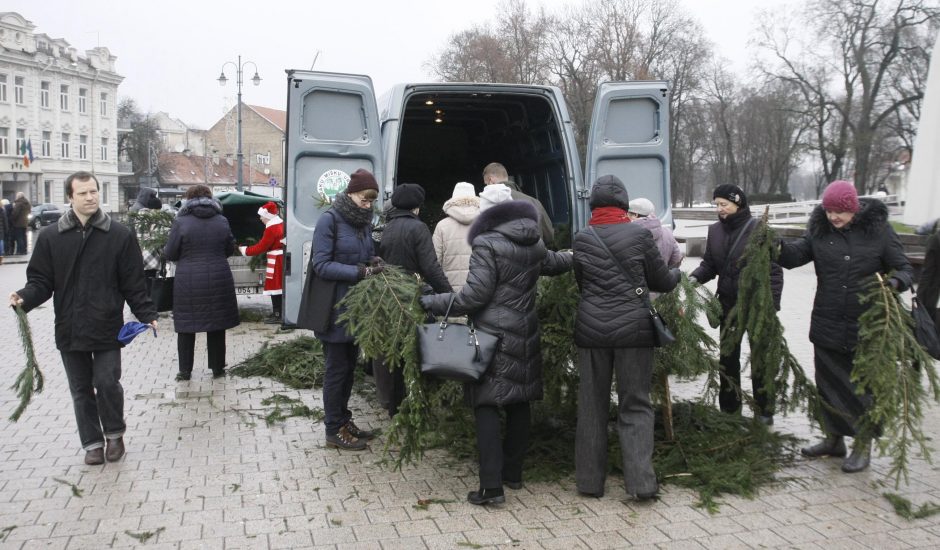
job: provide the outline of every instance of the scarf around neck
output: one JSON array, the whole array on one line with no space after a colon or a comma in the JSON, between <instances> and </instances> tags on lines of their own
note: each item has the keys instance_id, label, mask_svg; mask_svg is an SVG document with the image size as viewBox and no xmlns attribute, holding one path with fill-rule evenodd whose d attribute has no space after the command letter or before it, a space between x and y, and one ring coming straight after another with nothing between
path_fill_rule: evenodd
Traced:
<instances>
[{"instance_id":1,"label":"scarf around neck","mask_svg":"<svg viewBox=\"0 0 940 550\"><path fill-rule=\"evenodd\" d=\"M626 211L621 208L612 206L598 207L593 209L589 225L600 225L615 224L630 223L630 219L627 215Z\"/></svg>"},{"instance_id":2,"label":"scarf around neck","mask_svg":"<svg viewBox=\"0 0 940 550\"><path fill-rule=\"evenodd\" d=\"M373 210L360 208L348 194L344 193L339 193L335 195L333 202L333 208L351 225L356 228L362 228L371 224L373 217Z\"/></svg>"}]
</instances>

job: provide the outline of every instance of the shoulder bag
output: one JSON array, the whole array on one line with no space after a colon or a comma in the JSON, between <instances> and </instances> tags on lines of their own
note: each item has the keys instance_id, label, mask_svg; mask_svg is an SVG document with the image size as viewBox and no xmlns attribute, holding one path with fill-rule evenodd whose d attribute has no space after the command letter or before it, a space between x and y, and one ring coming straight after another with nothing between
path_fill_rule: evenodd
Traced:
<instances>
[{"instance_id":1,"label":"shoulder bag","mask_svg":"<svg viewBox=\"0 0 940 550\"><path fill-rule=\"evenodd\" d=\"M925 351L935 359L940 359L940 335L938 335L934 321L915 293L912 298L911 311L914 321L914 334L917 341L924 349Z\"/></svg>"},{"instance_id":2,"label":"shoulder bag","mask_svg":"<svg viewBox=\"0 0 940 550\"><path fill-rule=\"evenodd\" d=\"M296 323L298 327L323 333L328 330L333 312L336 291L337 281L324 279L317 275L313 265L313 252L312 250L303 289L298 316ZM336 237L337 229L335 215L328 211L323 214L332 217L333 237L331 254L335 257Z\"/></svg>"},{"instance_id":3,"label":"shoulder bag","mask_svg":"<svg viewBox=\"0 0 940 550\"><path fill-rule=\"evenodd\" d=\"M167 276L167 269L166 262L161 256L160 263L160 269L159 276L150 279L150 296L158 312L170 311L173 309L175 277L171 276Z\"/></svg>"},{"instance_id":4,"label":"shoulder bag","mask_svg":"<svg viewBox=\"0 0 940 550\"><path fill-rule=\"evenodd\" d=\"M500 337L475 328L471 320L466 324L448 322L456 294L452 294L445 314L439 322L423 324L417 327L421 361L421 370L422 374L444 379L465 382L478 382L492 362L499 345Z\"/></svg>"},{"instance_id":5,"label":"shoulder bag","mask_svg":"<svg viewBox=\"0 0 940 550\"><path fill-rule=\"evenodd\" d=\"M655 309L651 302L648 294L642 285L636 285L629 272L612 253L608 247L599 236L593 228L589 226L587 229L607 253L615 264L618 266L630 284L634 285L636 294L640 297L649 311L654 335L654 347L662 347L670 344L675 341L675 337L662 318Z\"/></svg>"}]
</instances>

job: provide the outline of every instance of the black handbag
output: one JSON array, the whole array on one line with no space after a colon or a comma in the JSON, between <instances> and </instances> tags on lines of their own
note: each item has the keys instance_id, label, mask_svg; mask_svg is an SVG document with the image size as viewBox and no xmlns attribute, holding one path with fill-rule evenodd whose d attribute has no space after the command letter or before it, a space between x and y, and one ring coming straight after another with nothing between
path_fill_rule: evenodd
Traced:
<instances>
[{"instance_id":1,"label":"black handbag","mask_svg":"<svg viewBox=\"0 0 940 550\"><path fill-rule=\"evenodd\" d=\"M940 359L940 335L938 335L934 321L927 309L922 305L916 294L912 298L911 310L914 321L914 334L917 341L924 349L930 355L935 359Z\"/></svg>"},{"instance_id":2,"label":"black handbag","mask_svg":"<svg viewBox=\"0 0 940 550\"><path fill-rule=\"evenodd\" d=\"M159 276L152 279L150 289L150 296L158 312L170 311L173 309L175 277L166 277L166 262L161 258Z\"/></svg>"},{"instance_id":3,"label":"black handbag","mask_svg":"<svg viewBox=\"0 0 940 550\"><path fill-rule=\"evenodd\" d=\"M475 328L471 320L466 324L448 322L448 317L456 297L452 294L446 313L440 322L422 324L417 327L421 361L421 370L422 374L444 379L465 382L478 382L492 362L499 345L500 337Z\"/></svg>"},{"instance_id":4,"label":"black handbag","mask_svg":"<svg viewBox=\"0 0 940 550\"><path fill-rule=\"evenodd\" d=\"M334 307L337 283L335 280L326 280L318 276L313 266L313 256L312 251L302 292L296 325L300 328L321 332L325 332L329 327ZM330 213L333 220L333 250L335 254L336 238L336 221L334 216Z\"/></svg>"},{"instance_id":5,"label":"black handbag","mask_svg":"<svg viewBox=\"0 0 940 550\"><path fill-rule=\"evenodd\" d=\"M654 334L654 347L662 347L674 343L676 339L673 334L652 304L648 294L642 286L634 285L636 294L640 297L649 311ZM590 225L587 229L620 269L627 279L630 284L635 284L629 272L612 253L609 248L603 241Z\"/></svg>"}]
</instances>

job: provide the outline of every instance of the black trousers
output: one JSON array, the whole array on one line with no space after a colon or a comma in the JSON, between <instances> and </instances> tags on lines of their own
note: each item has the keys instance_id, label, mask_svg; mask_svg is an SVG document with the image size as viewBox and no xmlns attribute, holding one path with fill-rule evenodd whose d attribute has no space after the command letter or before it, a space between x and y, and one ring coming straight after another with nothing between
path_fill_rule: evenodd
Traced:
<instances>
[{"instance_id":1,"label":"black trousers","mask_svg":"<svg viewBox=\"0 0 940 550\"><path fill-rule=\"evenodd\" d=\"M224 371L226 350L225 334L225 330L206 332L207 340L208 365L214 373L220 373ZM192 373L194 362L194 353L196 333L178 333L178 343L179 371L182 373Z\"/></svg>"},{"instance_id":2,"label":"black trousers","mask_svg":"<svg viewBox=\"0 0 940 550\"><path fill-rule=\"evenodd\" d=\"M401 366L393 370L389 369L384 360L375 359L372 364L377 397L380 405L389 412L389 417L394 417L397 413L399 407L406 396L406 392L403 371Z\"/></svg>"},{"instance_id":3,"label":"black trousers","mask_svg":"<svg viewBox=\"0 0 940 550\"><path fill-rule=\"evenodd\" d=\"M116 439L123 436L126 429L124 417L124 394L120 379L122 374L120 349L85 352L60 351L65 369L72 398L76 421L82 446L86 451L103 447L106 439Z\"/></svg>"},{"instance_id":4,"label":"black trousers","mask_svg":"<svg viewBox=\"0 0 940 550\"><path fill-rule=\"evenodd\" d=\"M522 481L523 460L528 444L530 432L530 406L528 401L504 406L506 418L506 436L501 437L500 415L498 406L479 406L474 409L479 457L479 466L480 488L487 489L502 488L503 480L515 482Z\"/></svg>"},{"instance_id":5,"label":"black trousers","mask_svg":"<svg viewBox=\"0 0 940 550\"><path fill-rule=\"evenodd\" d=\"M273 315L280 317L282 312L283 295L270 295L273 311Z\"/></svg>"},{"instance_id":6,"label":"black trousers","mask_svg":"<svg viewBox=\"0 0 940 550\"><path fill-rule=\"evenodd\" d=\"M353 343L337 343L325 342L321 340L325 357L325 371L323 384L324 422L327 435L334 435L347 423L352 419L352 414L348 407L354 380L355 369L359 353L358 347Z\"/></svg>"},{"instance_id":7,"label":"black trousers","mask_svg":"<svg viewBox=\"0 0 940 550\"><path fill-rule=\"evenodd\" d=\"M855 352L845 352L814 346L814 363L816 384L826 406L822 407L822 421L827 432L834 435L855 437L859 427L859 421L871 406L873 398L869 395L859 395L856 391L856 384L850 380ZM881 429L876 427L873 436L880 435Z\"/></svg>"},{"instance_id":8,"label":"black trousers","mask_svg":"<svg viewBox=\"0 0 940 550\"><path fill-rule=\"evenodd\" d=\"M742 401L738 390L741 386L741 345L739 344L730 355L721 355L719 362L723 375L720 381L719 406L724 413L736 413L741 409ZM774 398L768 395L763 385L763 373L755 369L752 362L751 382L752 394L757 406L757 414L764 416L772 416L774 412Z\"/></svg>"}]
</instances>

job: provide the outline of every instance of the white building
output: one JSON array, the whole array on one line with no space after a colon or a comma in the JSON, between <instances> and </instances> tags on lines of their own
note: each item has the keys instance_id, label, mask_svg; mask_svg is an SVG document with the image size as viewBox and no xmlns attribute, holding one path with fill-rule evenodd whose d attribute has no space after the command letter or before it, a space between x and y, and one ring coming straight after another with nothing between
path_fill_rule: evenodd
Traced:
<instances>
[{"instance_id":1,"label":"white building","mask_svg":"<svg viewBox=\"0 0 940 550\"><path fill-rule=\"evenodd\" d=\"M80 169L94 173L101 184L101 207L107 211L118 210L117 99L118 86L124 78L115 72L115 58L105 46L88 50L82 55L65 40L34 32L35 25L17 13L0 11L0 196L12 199L16 192L23 191L32 203L65 204L64 179ZM27 168L21 148L26 141L30 144L34 159Z\"/></svg>"}]
</instances>

